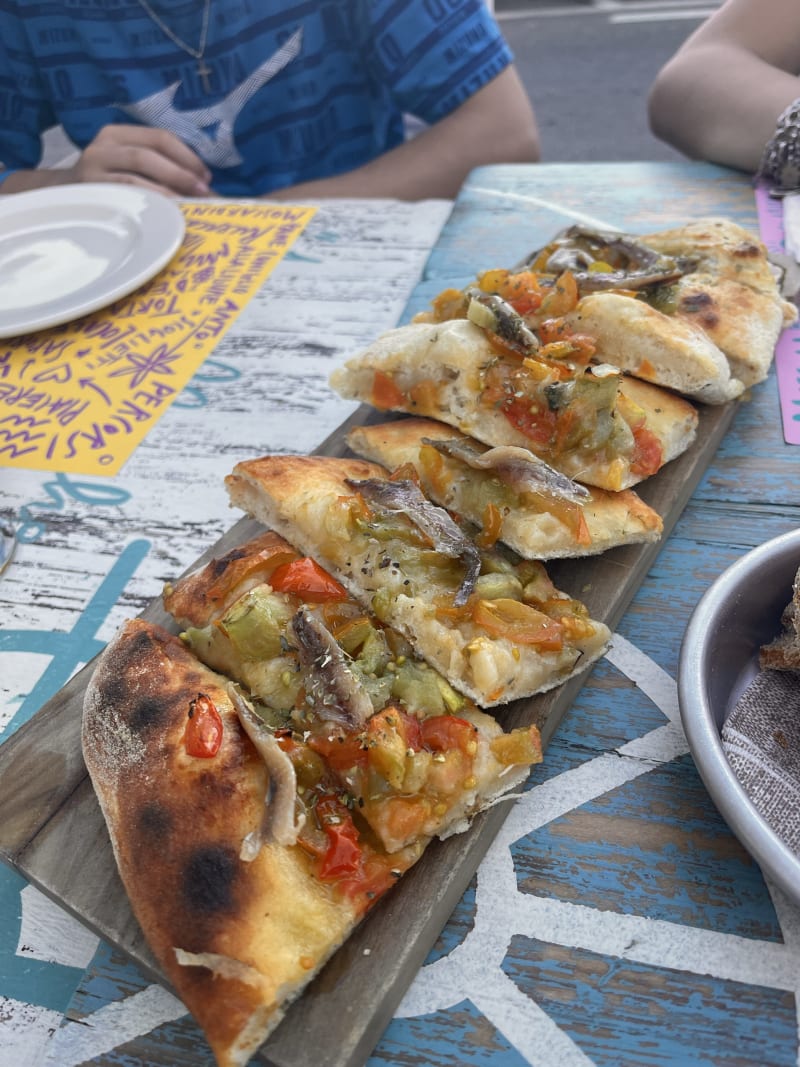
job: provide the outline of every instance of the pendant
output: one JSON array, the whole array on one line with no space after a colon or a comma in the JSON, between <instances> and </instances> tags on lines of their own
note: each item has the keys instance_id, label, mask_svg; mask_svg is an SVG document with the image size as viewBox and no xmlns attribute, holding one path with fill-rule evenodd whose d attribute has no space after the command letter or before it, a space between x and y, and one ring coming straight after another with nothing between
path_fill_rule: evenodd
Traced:
<instances>
[{"instance_id":1,"label":"pendant","mask_svg":"<svg viewBox=\"0 0 800 1067\"><path fill-rule=\"evenodd\" d=\"M197 73L202 82L203 90L207 94L211 92L210 76L212 72L211 68L207 65L202 57L199 57L197 63Z\"/></svg>"}]
</instances>

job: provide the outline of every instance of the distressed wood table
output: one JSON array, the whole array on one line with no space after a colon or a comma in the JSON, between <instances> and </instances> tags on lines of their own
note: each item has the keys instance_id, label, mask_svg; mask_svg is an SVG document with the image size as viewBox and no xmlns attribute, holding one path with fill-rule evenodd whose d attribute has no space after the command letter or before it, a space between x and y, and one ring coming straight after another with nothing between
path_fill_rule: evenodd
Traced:
<instances>
[{"instance_id":1,"label":"distressed wood table","mask_svg":"<svg viewBox=\"0 0 800 1067\"><path fill-rule=\"evenodd\" d=\"M735 409L718 448L616 628L613 647L593 671L550 739L545 758L507 817L367 1061L369 1066L455 1064L479 1067L797 1064L800 984L800 909L770 885L719 817L695 770L678 718L675 679L681 639L692 608L712 580L745 550L800 524L797 487L798 451L783 444L774 374ZM307 230L180 397L116 477L105 479L1 470L0 516L20 531L18 555L0 582L0 722L7 740L99 650L122 619L145 608L168 580L185 569L234 524L221 480L237 460L268 451L313 451L354 409L326 388L333 365L424 305L441 287L467 283L478 268L512 264L569 222L588 221L642 232L709 214L725 214L757 230L753 191L743 177L698 163L484 168L474 172L455 204L324 202ZM93 1065L212 1065L208 1046L177 1000L9 868L0 871L0 1063L5 1067ZM314 1064L318 1049L298 1050L293 1062ZM398 945L405 937L402 908L396 910ZM325 1050L325 1062L337 1063L336 1048Z\"/></svg>"}]
</instances>

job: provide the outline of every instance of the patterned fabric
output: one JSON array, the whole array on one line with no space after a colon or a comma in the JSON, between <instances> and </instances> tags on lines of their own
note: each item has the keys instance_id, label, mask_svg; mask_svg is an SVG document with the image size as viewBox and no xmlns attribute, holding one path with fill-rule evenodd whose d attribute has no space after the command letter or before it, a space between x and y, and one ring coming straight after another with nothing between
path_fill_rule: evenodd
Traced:
<instances>
[{"instance_id":1,"label":"patterned fabric","mask_svg":"<svg viewBox=\"0 0 800 1067\"><path fill-rule=\"evenodd\" d=\"M800 676L793 670L765 670L759 672L748 686L725 722L721 734L722 748L733 771L748 797L770 827L792 852L800 856L800 715Z\"/></svg>"},{"instance_id":2,"label":"patterned fabric","mask_svg":"<svg viewBox=\"0 0 800 1067\"><path fill-rule=\"evenodd\" d=\"M293 0L212 0L204 62L210 70L210 92L205 91L196 59L179 48L149 16L137 0L0 0L0 160L10 169L36 166L41 157L40 133L60 123L77 146L84 147L109 123L141 123L171 129L196 151L213 170L213 188L222 195L255 195L298 182L349 171L402 142L404 112L431 123L446 115L493 78L511 62L511 54L483 0ZM197 48L202 30L202 0L153 0L152 8L189 47Z\"/></svg>"},{"instance_id":3,"label":"patterned fabric","mask_svg":"<svg viewBox=\"0 0 800 1067\"><path fill-rule=\"evenodd\" d=\"M800 188L800 97L784 110L778 118L774 135L766 144L757 176L766 180L778 191L792 191Z\"/></svg>"}]
</instances>

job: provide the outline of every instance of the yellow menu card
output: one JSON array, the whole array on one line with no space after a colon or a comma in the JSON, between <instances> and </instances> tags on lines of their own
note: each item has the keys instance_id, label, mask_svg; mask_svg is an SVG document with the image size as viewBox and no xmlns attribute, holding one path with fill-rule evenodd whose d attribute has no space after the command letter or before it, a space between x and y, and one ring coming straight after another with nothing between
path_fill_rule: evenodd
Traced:
<instances>
[{"instance_id":1,"label":"yellow menu card","mask_svg":"<svg viewBox=\"0 0 800 1067\"><path fill-rule=\"evenodd\" d=\"M315 208L277 204L188 202L181 205L186 221L185 239L172 261L148 283L106 308L68 324L0 342L0 466L85 474L115 474L176 398L313 216Z\"/></svg>"}]
</instances>

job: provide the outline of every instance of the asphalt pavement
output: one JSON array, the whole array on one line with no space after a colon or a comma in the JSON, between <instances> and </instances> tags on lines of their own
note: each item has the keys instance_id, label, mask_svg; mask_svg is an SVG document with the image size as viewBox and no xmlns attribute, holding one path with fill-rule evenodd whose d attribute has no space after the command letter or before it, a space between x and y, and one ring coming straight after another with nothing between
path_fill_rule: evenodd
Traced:
<instances>
[{"instance_id":1,"label":"asphalt pavement","mask_svg":"<svg viewBox=\"0 0 800 1067\"><path fill-rule=\"evenodd\" d=\"M494 0L495 15L515 55L516 65L537 113L544 162L670 160L684 158L650 133L646 112L646 95L659 69L693 31L719 4L713 0L534 0Z\"/></svg>"}]
</instances>

